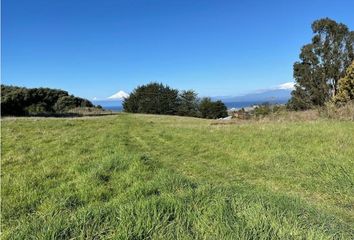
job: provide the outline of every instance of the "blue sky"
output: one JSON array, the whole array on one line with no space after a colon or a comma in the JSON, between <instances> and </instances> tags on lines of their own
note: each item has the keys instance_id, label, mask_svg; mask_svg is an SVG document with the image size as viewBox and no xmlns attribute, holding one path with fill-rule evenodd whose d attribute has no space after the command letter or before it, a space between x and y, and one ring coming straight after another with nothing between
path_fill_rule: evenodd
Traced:
<instances>
[{"instance_id":1,"label":"blue sky","mask_svg":"<svg viewBox=\"0 0 354 240\"><path fill-rule=\"evenodd\" d=\"M138 85L153 81L162 82L178 89L193 89L203 96L237 95L261 89L273 87L283 83L292 81L292 64L297 60L301 46L310 41L312 35L310 24L318 18L329 17L354 29L354 0L325 0L269 1L177 0L84 0L2 0L2 83L30 87L50 87L64 89L73 94L91 99L108 97L121 90L128 92Z\"/></svg>"}]
</instances>

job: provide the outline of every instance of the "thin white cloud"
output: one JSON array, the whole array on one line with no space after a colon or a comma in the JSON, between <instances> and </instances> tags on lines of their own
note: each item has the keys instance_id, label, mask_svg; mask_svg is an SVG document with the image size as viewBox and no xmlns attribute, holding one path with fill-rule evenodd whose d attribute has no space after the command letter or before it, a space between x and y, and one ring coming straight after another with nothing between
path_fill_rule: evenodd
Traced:
<instances>
[{"instance_id":1,"label":"thin white cloud","mask_svg":"<svg viewBox=\"0 0 354 240\"><path fill-rule=\"evenodd\" d=\"M286 82L288 83L284 83L277 86L277 89L282 89L286 90L287 89L291 90L295 88L294 87L295 83L293 82Z\"/></svg>"},{"instance_id":2,"label":"thin white cloud","mask_svg":"<svg viewBox=\"0 0 354 240\"><path fill-rule=\"evenodd\" d=\"M108 98L108 99L112 99L113 101L113 99L122 100L125 98L128 98L129 96L129 94L121 90L121 91L118 92L109 97Z\"/></svg>"}]
</instances>

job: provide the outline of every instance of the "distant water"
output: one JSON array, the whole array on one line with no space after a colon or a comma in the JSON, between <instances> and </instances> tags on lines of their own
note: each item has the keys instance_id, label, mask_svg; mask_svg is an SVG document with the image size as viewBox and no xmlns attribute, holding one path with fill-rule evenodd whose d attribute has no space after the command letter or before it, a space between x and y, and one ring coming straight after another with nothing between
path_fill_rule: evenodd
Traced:
<instances>
[{"instance_id":1,"label":"distant water","mask_svg":"<svg viewBox=\"0 0 354 240\"><path fill-rule=\"evenodd\" d=\"M114 112L122 112L123 108L122 106L104 106L103 108L107 110L110 110Z\"/></svg>"},{"instance_id":2,"label":"distant water","mask_svg":"<svg viewBox=\"0 0 354 240\"><path fill-rule=\"evenodd\" d=\"M264 103L261 101L250 101L248 102L225 102L225 104L228 109L235 108L242 108L249 107L253 105L256 105ZM113 111L114 112L119 112L123 111L123 107L121 106L104 106L104 109ZM280 101L276 102L270 102L273 104L284 104L287 102L285 101Z\"/></svg>"},{"instance_id":3,"label":"distant water","mask_svg":"<svg viewBox=\"0 0 354 240\"><path fill-rule=\"evenodd\" d=\"M235 108L242 108L249 107L256 104L261 104L258 102L226 102L225 104L228 109Z\"/></svg>"},{"instance_id":4,"label":"distant water","mask_svg":"<svg viewBox=\"0 0 354 240\"><path fill-rule=\"evenodd\" d=\"M228 109L235 108L242 108L249 107L255 105L259 105L265 102L263 101L251 101L247 102L225 102L225 104ZM269 101L270 104L284 104L288 101L286 100L282 101Z\"/></svg>"}]
</instances>

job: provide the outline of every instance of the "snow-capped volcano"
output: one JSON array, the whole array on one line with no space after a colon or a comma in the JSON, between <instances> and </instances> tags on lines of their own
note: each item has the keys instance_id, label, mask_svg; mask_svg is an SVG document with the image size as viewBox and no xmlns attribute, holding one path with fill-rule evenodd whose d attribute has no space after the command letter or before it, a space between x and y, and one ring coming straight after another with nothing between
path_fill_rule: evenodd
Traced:
<instances>
[{"instance_id":1,"label":"snow-capped volcano","mask_svg":"<svg viewBox=\"0 0 354 240\"><path fill-rule=\"evenodd\" d=\"M109 97L107 98L112 100L114 99L117 100L122 100L129 97L129 94L121 90L120 91L116 93Z\"/></svg>"},{"instance_id":2,"label":"snow-capped volcano","mask_svg":"<svg viewBox=\"0 0 354 240\"><path fill-rule=\"evenodd\" d=\"M285 83L278 85L276 89L282 89L289 90L293 90L294 88L295 83L293 82L289 82Z\"/></svg>"}]
</instances>

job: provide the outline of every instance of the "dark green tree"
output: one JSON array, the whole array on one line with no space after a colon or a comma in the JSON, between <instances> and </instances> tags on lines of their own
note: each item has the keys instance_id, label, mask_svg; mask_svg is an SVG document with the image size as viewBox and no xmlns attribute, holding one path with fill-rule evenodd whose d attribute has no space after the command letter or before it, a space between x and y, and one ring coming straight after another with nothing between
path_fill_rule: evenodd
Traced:
<instances>
[{"instance_id":1,"label":"dark green tree","mask_svg":"<svg viewBox=\"0 0 354 240\"><path fill-rule=\"evenodd\" d=\"M227 109L227 108L223 102L219 100L215 101L215 102L210 99L212 98L206 97L204 98L202 98L199 105L199 109L201 116L201 117L211 119L223 118L228 116Z\"/></svg>"},{"instance_id":2,"label":"dark green tree","mask_svg":"<svg viewBox=\"0 0 354 240\"><path fill-rule=\"evenodd\" d=\"M135 89L133 91L128 98L124 99L123 103L123 107L124 111L129 112L138 113L161 114L173 115L177 113L178 107L178 90L170 88L170 87L161 83L150 83L145 85L139 86Z\"/></svg>"},{"instance_id":3,"label":"dark green tree","mask_svg":"<svg viewBox=\"0 0 354 240\"><path fill-rule=\"evenodd\" d=\"M213 105L212 107L212 102L211 98L207 97L205 97L201 99L199 106L199 110L202 118L213 118L212 115L212 111Z\"/></svg>"},{"instance_id":4,"label":"dark green tree","mask_svg":"<svg viewBox=\"0 0 354 240\"><path fill-rule=\"evenodd\" d=\"M139 107L138 97L136 91L133 91L129 96L128 98L125 98L122 105L123 105L123 110L126 112L134 113L138 113Z\"/></svg>"},{"instance_id":5,"label":"dark green tree","mask_svg":"<svg viewBox=\"0 0 354 240\"><path fill-rule=\"evenodd\" d=\"M295 110L301 110L310 108L313 106L321 106L331 99L337 94L338 84L339 79L343 77L346 69L354 59L354 32L349 30L347 26L341 23L338 23L328 18L313 21L312 28L314 35L311 43L302 47L300 55L300 60L294 64L294 77L296 82L295 89L292 93L292 97L288 103L288 107Z\"/></svg>"},{"instance_id":6,"label":"dark green tree","mask_svg":"<svg viewBox=\"0 0 354 240\"><path fill-rule=\"evenodd\" d=\"M227 109L226 105L220 100L216 100L218 101L214 102L214 107L213 111L214 109L215 118L223 118L228 116Z\"/></svg>"},{"instance_id":7,"label":"dark green tree","mask_svg":"<svg viewBox=\"0 0 354 240\"><path fill-rule=\"evenodd\" d=\"M92 103L86 99L78 98L68 94L68 92L56 89L42 88L28 88L11 86L1 85L1 115L11 115L16 116L33 115L44 114L48 115L56 113L61 112L61 113L71 108L78 107L93 107Z\"/></svg>"},{"instance_id":8,"label":"dark green tree","mask_svg":"<svg viewBox=\"0 0 354 240\"><path fill-rule=\"evenodd\" d=\"M177 115L184 116L188 116L197 117L199 116L198 105L198 96L196 92L192 90L188 90L186 91L182 91L179 95L179 103L177 113Z\"/></svg>"}]
</instances>

